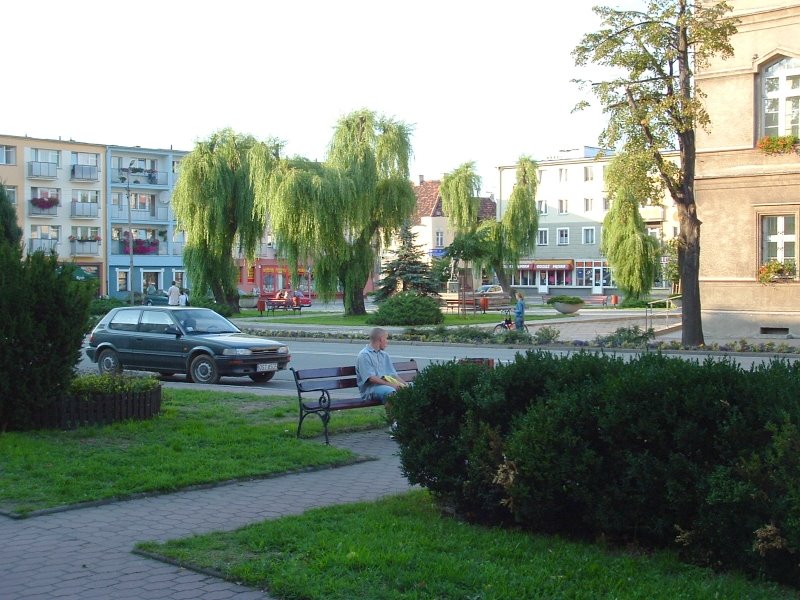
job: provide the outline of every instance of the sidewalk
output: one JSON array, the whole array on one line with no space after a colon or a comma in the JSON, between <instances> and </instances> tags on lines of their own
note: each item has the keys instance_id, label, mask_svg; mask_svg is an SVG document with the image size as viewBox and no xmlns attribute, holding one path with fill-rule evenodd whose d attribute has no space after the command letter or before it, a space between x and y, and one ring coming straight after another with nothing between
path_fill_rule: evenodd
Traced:
<instances>
[{"instance_id":1,"label":"sidewalk","mask_svg":"<svg viewBox=\"0 0 800 600\"><path fill-rule=\"evenodd\" d=\"M133 545L139 541L172 539L217 530L232 530L252 522L294 514L316 507L370 500L410 489L400 470L396 444L381 430L332 437L333 444L376 459L345 467L214 487L67 511L20 520L0 517L0 596L3 600L60 598L88 600L155 599L269 599L269 595L212 577L132 554Z\"/></svg>"}]
</instances>

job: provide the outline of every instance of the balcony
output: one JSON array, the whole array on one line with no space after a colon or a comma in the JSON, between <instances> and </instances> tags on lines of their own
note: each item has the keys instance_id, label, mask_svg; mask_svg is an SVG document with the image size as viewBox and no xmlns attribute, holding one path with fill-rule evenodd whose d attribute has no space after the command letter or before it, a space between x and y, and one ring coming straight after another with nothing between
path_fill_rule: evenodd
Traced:
<instances>
[{"instance_id":1,"label":"balcony","mask_svg":"<svg viewBox=\"0 0 800 600\"><path fill-rule=\"evenodd\" d=\"M42 198L32 198L30 201L28 216L46 217L54 217L58 216L58 209L60 202L58 198L50 197L46 197Z\"/></svg>"},{"instance_id":2,"label":"balcony","mask_svg":"<svg viewBox=\"0 0 800 600\"><path fill-rule=\"evenodd\" d=\"M58 250L58 239L37 239L31 238L29 241L29 253L40 251L47 253Z\"/></svg>"},{"instance_id":3,"label":"balcony","mask_svg":"<svg viewBox=\"0 0 800 600\"><path fill-rule=\"evenodd\" d=\"M159 203L146 210L134 209L131 210L131 218L132 222L137 223L166 222L170 220L169 215L169 206ZM112 205L110 211L110 219L116 222L127 221L128 217L128 212L127 207Z\"/></svg>"},{"instance_id":4,"label":"balcony","mask_svg":"<svg viewBox=\"0 0 800 600\"><path fill-rule=\"evenodd\" d=\"M133 246L133 255L157 255L168 254L166 246L166 243L162 244L157 240L151 240L135 239ZM115 244L117 248L116 252L112 252L113 254L130 255L130 247L127 240L118 240Z\"/></svg>"},{"instance_id":5,"label":"balcony","mask_svg":"<svg viewBox=\"0 0 800 600\"><path fill-rule=\"evenodd\" d=\"M111 183L127 184L130 177L130 185L151 185L166 186L168 183L168 173L166 172L136 168L127 169L127 168L112 170Z\"/></svg>"},{"instance_id":6,"label":"balcony","mask_svg":"<svg viewBox=\"0 0 800 600\"><path fill-rule=\"evenodd\" d=\"M100 242L95 240L70 240L70 256L98 256L99 254Z\"/></svg>"},{"instance_id":7,"label":"balcony","mask_svg":"<svg viewBox=\"0 0 800 600\"><path fill-rule=\"evenodd\" d=\"M45 179L56 179L57 177L58 164L49 162L29 161L28 164L28 178Z\"/></svg>"},{"instance_id":8,"label":"balcony","mask_svg":"<svg viewBox=\"0 0 800 600\"><path fill-rule=\"evenodd\" d=\"M172 242L170 245L171 255L182 255L185 244L184 242Z\"/></svg>"},{"instance_id":9,"label":"balcony","mask_svg":"<svg viewBox=\"0 0 800 600\"><path fill-rule=\"evenodd\" d=\"M99 206L97 202L83 202L71 201L71 217L76 218L97 218L99 213Z\"/></svg>"},{"instance_id":10,"label":"balcony","mask_svg":"<svg viewBox=\"0 0 800 600\"><path fill-rule=\"evenodd\" d=\"M71 180L84 181L98 181L98 167L95 165L72 165L71 170Z\"/></svg>"}]
</instances>

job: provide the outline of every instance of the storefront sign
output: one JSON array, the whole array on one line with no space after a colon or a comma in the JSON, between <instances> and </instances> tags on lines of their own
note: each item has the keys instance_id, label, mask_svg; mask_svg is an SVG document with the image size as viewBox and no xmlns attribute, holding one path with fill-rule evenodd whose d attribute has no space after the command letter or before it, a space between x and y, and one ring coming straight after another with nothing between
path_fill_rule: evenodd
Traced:
<instances>
[{"instance_id":1,"label":"storefront sign","mask_svg":"<svg viewBox=\"0 0 800 600\"><path fill-rule=\"evenodd\" d=\"M549 270L561 270L568 271L574 269L574 261L570 260L560 261L538 261L528 267L532 270L544 271Z\"/></svg>"}]
</instances>

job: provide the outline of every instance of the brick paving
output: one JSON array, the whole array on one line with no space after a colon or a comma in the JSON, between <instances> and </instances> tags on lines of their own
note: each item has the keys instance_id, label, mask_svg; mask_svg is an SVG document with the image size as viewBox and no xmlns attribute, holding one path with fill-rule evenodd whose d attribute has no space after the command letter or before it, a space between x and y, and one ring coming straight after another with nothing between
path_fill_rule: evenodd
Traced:
<instances>
[{"instance_id":1,"label":"brick paving","mask_svg":"<svg viewBox=\"0 0 800 600\"><path fill-rule=\"evenodd\" d=\"M0 517L0 599L104 599L242 599L271 598L268 594L130 553L136 542L151 540L161 541L217 530L232 530L253 522L299 513L320 506L372 500L409 489L409 485L401 473L396 445L383 430L334 436L331 443L377 459L345 467L151 497L43 515L20 520Z\"/></svg>"}]
</instances>

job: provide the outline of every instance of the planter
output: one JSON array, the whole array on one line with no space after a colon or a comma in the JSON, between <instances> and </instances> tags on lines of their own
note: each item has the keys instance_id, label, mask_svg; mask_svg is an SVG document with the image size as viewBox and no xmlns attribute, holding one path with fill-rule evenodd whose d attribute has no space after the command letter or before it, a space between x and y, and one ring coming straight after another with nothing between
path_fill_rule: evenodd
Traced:
<instances>
[{"instance_id":1,"label":"planter","mask_svg":"<svg viewBox=\"0 0 800 600\"><path fill-rule=\"evenodd\" d=\"M566 314L572 314L577 312L584 304L582 303L578 304L574 304L558 302L553 302L552 305L559 313Z\"/></svg>"},{"instance_id":2,"label":"planter","mask_svg":"<svg viewBox=\"0 0 800 600\"><path fill-rule=\"evenodd\" d=\"M256 308L258 300L258 298L254 296L250 297L245 297L239 296L239 308Z\"/></svg>"}]
</instances>

